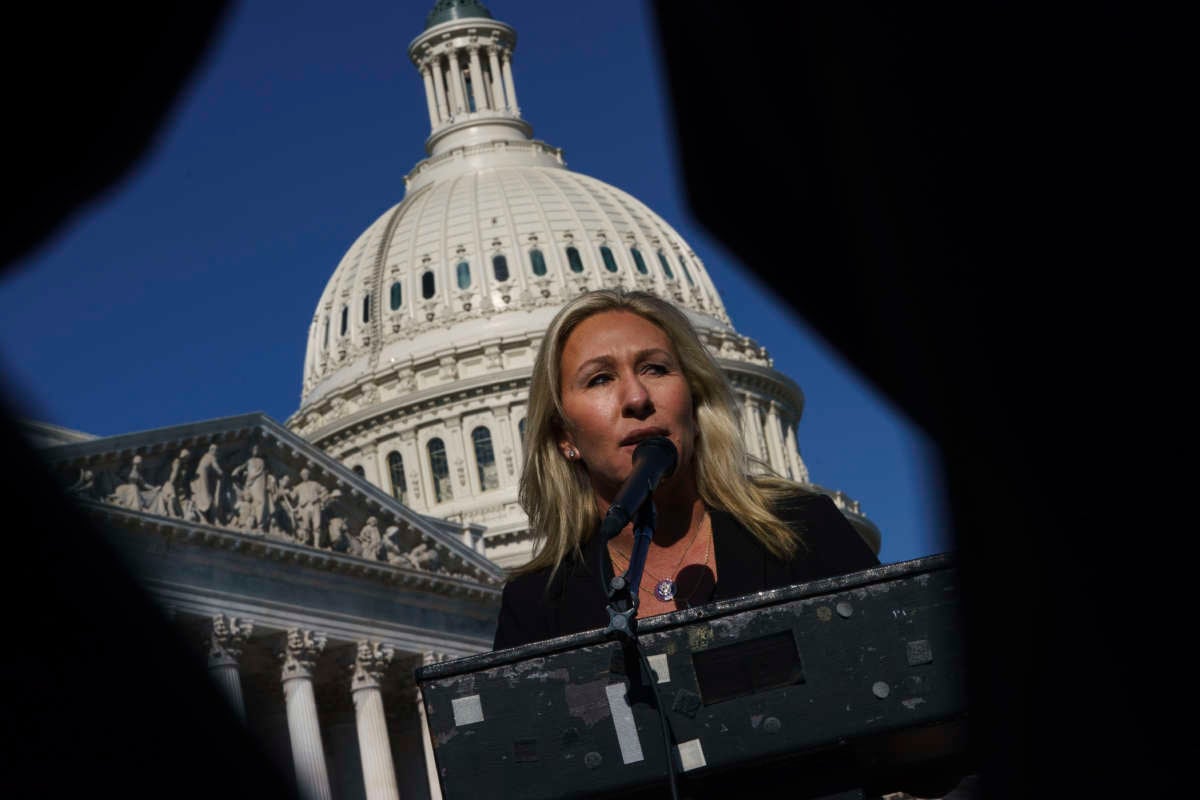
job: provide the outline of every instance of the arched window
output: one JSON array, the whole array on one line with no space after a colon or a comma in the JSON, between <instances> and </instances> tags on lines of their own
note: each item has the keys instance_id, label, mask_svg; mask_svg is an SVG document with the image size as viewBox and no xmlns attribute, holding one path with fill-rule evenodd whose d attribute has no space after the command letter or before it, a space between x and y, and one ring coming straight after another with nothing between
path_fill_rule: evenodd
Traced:
<instances>
[{"instance_id":1,"label":"arched window","mask_svg":"<svg viewBox=\"0 0 1200 800\"><path fill-rule=\"evenodd\" d=\"M574 272L581 273L584 269L583 264L578 249L573 246L566 247L566 253L570 269Z\"/></svg>"},{"instance_id":2,"label":"arched window","mask_svg":"<svg viewBox=\"0 0 1200 800\"><path fill-rule=\"evenodd\" d=\"M399 309L402 303L402 288L401 283L397 281L392 284L390 291L390 308L394 311Z\"/></svg>"},{"instance_id":3,"label":"arched window","mask_svg":"<svg viewBox=\"0 0 1200 800\"><path fill-rule=\"evenodd\" d=\"M611 272L617 272L618 267L613 254L610 248L606 246L600 246L600 251L605 268Z\"/></svg>"},{"instance_id":4,"label":"arched window","mask_svg":"<svg viewBox=\"0 0 1200 800\"><path fill-rule=\"evenodd\" d=\"M435 281L433 272L430 270L422 274L422 294L425 299L429 299L433 297L435 293Z\"/></svg>"},{"instance_id":5,"label":"arched window","mask_svg":"<svg viewBox=\"0 0 1200 800\"><path fill-rule=\"evenodd\" d=\"M459 288L464 290L470 287L471 281L471 276L469 263L464 259L457 264L456 271L457 284Z\"/></svg>"},{"instance_id":6,"label":"arched window","mask_svg":"<svg viewBox=\"0 0 1200 800\"><path fill-rule=\"evenodd\" d=\"M684 256L680 254L678 259L683 270L684 275L687 282L690 286L695 286L694 282L689 270Z\"/></svg>"},{"instance_id":7,"label":"arched window","mask_svg":"<svg viewBox=\"0 0 1200 800\"><path fill-rule=\"evenodd\" d=\"M453 499L453 494L444 442L439 438L433 438L427 444L436 502L445 502Z\"/></svg>"},{"instance_id":8,"label":"arched window","mask_svg":"<svg viewBox=\"0 0 1200 800\"><path fill-rule=\"evenodd\" d=\"M393 497L400 502L406 504L407 491L406 480L404 472L403 458L400 453L396 451L392 451L387 456L387 461Z\"/></svg>"},{"instance_id":9,"label":"arched window","mask_svg":"<svg viewBox=\"0 0 1200 800\"><path fill-rule=\"evenodd\" d=\"M361 465L354 465L351 470L356 474L361 477L365 477L365 468Z\"/></svg>"},{"instance_id":10,"label":"arched window","mask_svg":"<svg viewBox=\"0 0 1200 800\"><path fill-rule=\"evenodd\" d=\"M509 272L506 257L501 254L497 254L492 258L492 262L494 274L497 281L502 282L507 281L509 277Z\"/></svg>"},{"instance_id":11,"label":"arched window","mask_svg":"<svg viewBox=\"0 0 1200 800\"><path fill-rule=\"evenodd\" d=\"M531 249L529 255L532 272L537 276L544 276L548 270L542 252L537 249Z\"/></svg>"},{"instance_id":12,"label":"arched window","mask_svg":"<svg viewBox=\"0 0 1200 800\"><path fill-rule=\"evenodd\" d=\"M479 426L473 430L471 436L473 443L480 484L483 491L498 488L498 472L496 466L490 432L485 426Z\"/></svg>"},{"instance_id":13,"label":"arched window","mask_svg":"<svg viewBox=\"0 0 1200 800\"><path fill-rule=\"evenodd\" d=\"M631 247L630 252L635 264L637 271L643 275L648 274L648 269L640 252L636 247Z\"/></svg>"},{"instance_id":14,"label":"arched window","mask_svg":"<svg viewBox=\"0 0 1200 800\"><path fill-rule=\"evenodd\" d=\"M665 255L661 249L657 253L659 259L665 275L670 280L674 280L674 274Z\"/></svg>"},{"instance_id":15,"label":"arched window","mask_svg":"<svg viewBox=\"0 0 1200 800\"><path fill-rule=\"evenodd\" d=\"M323 348L327 350L329 342L329 337L330 321L328 316L324 317L323 332Z\"/></svg>"},{"instance_id":16,"label":"arched window","mask_svg":"<svg viewBox=\"0 0 1200 800\"><path fill-rule=\"evenodd\" d=\"M343 306L341 313L340 335L344 336L347 332L348 328L348 306Z\"/></svg>"},{"instance_id":17,"label":"arched window","mask_svg":"<svg viewBox=\"0 0 1200 800\"><path fill-rule=\"evenodd\" d=\"M370 321L371 296L369 293L363 298L362 313L362 320L365 324Z\"/></svg>"}]
</instances>

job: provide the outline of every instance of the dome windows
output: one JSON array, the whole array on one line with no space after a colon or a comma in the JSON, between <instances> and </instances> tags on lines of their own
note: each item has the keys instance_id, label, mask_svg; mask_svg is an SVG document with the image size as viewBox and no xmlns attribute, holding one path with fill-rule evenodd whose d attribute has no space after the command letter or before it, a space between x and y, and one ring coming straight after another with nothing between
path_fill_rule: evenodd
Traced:
<instances>
[{"instance_id":1,"label":"dome windows","mask_svg":"<svg viewBox=\"0 0 1200 800\"><path fill-rule=\"evenodd\" d=\"M696 286L689 270L684 256L681 253L678 257L684 276L689 286Z\"/></svg>"},{"instance_id":2,"label":"dome windows","mask_svg":"<svg viewBox=\"0 0 1200 800\"><path fill-rule=\"evenodd\" d=\"M630 247L630 253L634 261L636 269L640 274L647 275L648 273L648 268L639 250L635 247Z\"/></svg>"},{"instance_id":3,"label":"dome windows","mask_svg":"<svg viewBox=\"0 0 1200 800\"><path fill-rule=\"evenodd\" d=\"M660 263L663 269L664 273L668 280L674 280L675 277L668 260L666 256L662 250L658 250L657 253Z\"/></svg>"},{"instance_id":4,"label":"dome windows","mask_svg":"<svg viewBox=\"0 0 1200 800\"><path fill-rule=\"evenodd\" d=\"M394 311L398 310L401 306L403 297L402 294L402 284L398 281L393 283L390 289L390 308Z\"/></svg>"},{"instance_id":5,"label":"dome windows","mask_svg":"<svg viewBox=\"0 0 1200 800\"><path fill-rule=\"evenodd\" d=\"M422 274L421 282L423 298L430 299L435 295L435 278L432 270L428 270Z\"/></svg>"},{"instance_id":6,"label":"dome windows","mask_svg":"<svg viewBox=\"0 0 1200 800\"><path fill-rule=\"evenodd\" d=\"M585 270L578 249L572 245L565 248L565 250L569 266L572 272L581 273Z\"/></svg>"},{"instance_id":7,"label":"dome windows","mask_svg":"<svg viewBox=\"0 0 1200 800\"><path fill-rule=\"evenodd\" d=\"M469 263L465 260L458 262L456 269L456 279L459 289L464 290L468 289L471 284L471 275Z\"/></svg>"},{"instance_id":8,"label":"dome windows","mask_svg":"<svg viewBox=\"0 0 1200 800\"><path fill-rule=\"evenodd\" d=\"M448 462L444 442L439 438L432 438L427 444L434 491L436 502L445 502L453 499L453 492L449 474Z\"/></svg>"},{"instance_id":9,"label":"dome windows","mask_svg":"<svg viewBox=\"0 0 1200 800\"><path fill-rule=\"evenodd\" d=\"M369 293L363 297L362 312L362 320L365 324L370 322L371 298L371 294Z\"/></svg>"},{"instance_id":10,"label":"dome windows","mask_svg":"<svg viewBox=\"0 0 1200 800\"><path fill-rule=\"evenodd\" d=\"M498 254L492 257L493 274L498 282L506 282L509 278L509 271L506 258L503 254Z\"/></svg>"},{"instance_id":11,"label":"dome windows","mask_svg":"<svg viewBox=\"0 0 1200 800\"><path fill-rule=\"evenodd\" d=\"M340 335L345 336L348 330L348 315L349 311L348 306L344 305L341 310Z\"/></svg>"},{"instance_id":12,"label":"dome windows","mask_svg":"<svg viewBox=\"0 0 1200 800\"><path fill-rule=\"evenodd\" d=\"M474 448L476 463L481 491L498 488L499 482L490 432L485 426L479 426L473 430L471 436Z\"/></svg>"},{"instance_id":13,"label":"dome windows","mask_svg":"<svg viewBox=\"0 0 1200 800\"><path fill-rule=\"evenodd\" d=\"M539 249L535 248L529 251L529 256L531 268L534 275L540 277L546 275L547 271L546 263L542 253Z\"/></svg>"},{"instance_id":14,"label":"dome windows","mask_svg":"<svg viewBox=\"0 0 1200 800\"><path fill-rule=\"evenodd\" d=\"M322 345L323 349L328 349L329 341L330 320L328 315L324 316L323 331L323 340Z\"/></svg>"},{"instance_id":15,"label":"dome windows","mask_svg":"<svg viewBox=\"0 0 1200 800\"><path fill-rule=\"evenodd\" d=\"M602 259L604 265L607 270L614 273L618 271L618 267L611 249L607 245L602 245L599 249Z\"/></svg>"},{"instance_id":16,"label":"dome windows","mask_svg":"<svg viewBox=\"0 0 1200 800\"><path fill-rule=\"evenodd\" d=\"M365 468L361 464L357 464L352 467L353 472L360 477L365 477Z\"/></svg>"},{"instance_id":17,"label":"dome windows","mask_svg":"<svg viewBox=\"0 0 1200 800\"><path fill-rule=\"evenodd\" d=\"M388 471L391 482L391 491L394 498L400 502L407 504L407 488L402 455L396 451L392 451L387 456Z\"/></svg>"}]
</instances>

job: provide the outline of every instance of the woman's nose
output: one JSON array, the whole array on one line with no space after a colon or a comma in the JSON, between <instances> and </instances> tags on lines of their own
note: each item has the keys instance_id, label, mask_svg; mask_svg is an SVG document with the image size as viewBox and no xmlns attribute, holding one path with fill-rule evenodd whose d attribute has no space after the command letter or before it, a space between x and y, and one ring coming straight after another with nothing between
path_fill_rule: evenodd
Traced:
<instances>
[{"instance_id":1,"label":"woman's nose","mask_svg":"<svg viewBox=\"0 0 1200 800\"><path fill-rule=\"evenodd\" d=\"M624 415L638 418L646 418L653 410L653 403L648 389L638 376L633 376L624 384L626 388L623 405Z\"/></svg>"}]
</instances>

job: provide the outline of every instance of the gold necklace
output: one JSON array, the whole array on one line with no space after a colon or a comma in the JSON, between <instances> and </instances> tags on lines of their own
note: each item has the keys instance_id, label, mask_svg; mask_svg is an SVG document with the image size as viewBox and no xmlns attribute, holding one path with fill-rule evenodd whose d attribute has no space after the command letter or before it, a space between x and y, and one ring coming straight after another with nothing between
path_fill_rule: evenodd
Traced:
<instances>
[{"instance_id":1,"label":"gold necklace","mask_svg":"<svg viewBox=\"0 0 1200 800\"><path fill-rule=\"evenodd\" d=\"M643 565L643 571L656 581L653 591L653 595L662 602L669 602L677 596L677 582L672 578L659 578ZM687 555L701 531L697 531L692 540L685 549L674 571L676 576ZM703 566L708 567L712 536L708 536L706 542ZM629 565L629 555L613 547L612 552L621 556L625 560L626 570ZM695 592L703 578L701 574L687 599ZM639 591L648 591L643 587L639 584Z\"/></svg>"}]
</instances>

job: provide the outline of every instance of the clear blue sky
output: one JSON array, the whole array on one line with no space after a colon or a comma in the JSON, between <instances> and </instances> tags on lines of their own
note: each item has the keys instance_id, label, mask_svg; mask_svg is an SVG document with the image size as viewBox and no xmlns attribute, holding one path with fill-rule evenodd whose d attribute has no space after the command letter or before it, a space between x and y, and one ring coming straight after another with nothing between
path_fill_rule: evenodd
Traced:
<instances>
[{"instance_id":1,"label":"clear blue sky","mask_svg":"<svg viewBox=\"0 0 1200 800\"><path fill-rule=\"evenodd\" d=\"M298 406L306 335L316 301L339 260L361 231L403 196L403 176L422 158L429 125L421 79L405 55L434 0L316 2L257 0L236 5L150 151L123 180L0 281L0 362L9 396L27 416L104 436L260 410L283 422ZM486 7L519 33L514 65L518 101L537 138L564 149L568 167L626 190L656 210L686 238L705 263L738 330L767 347L777 367L800 384L808 402L799 428L800 448L815 483L850 493L882 531L885 563L947 550L940 484L928 440L690 217L684 201L667 96L649 8L633 0L586 4L527 0L491 0ZM781 241L791 280L825 266L806 260L803 243ZM758 124L763 118L743 109L713 108L712 126ZM737 169L737 152L713 169ZM763 127L764 145L785 132ZM728 58L732 51L717 47L712 57ZM736 57L730 68L747 69L747 61Z\"/></svg>"}]
</instances>

